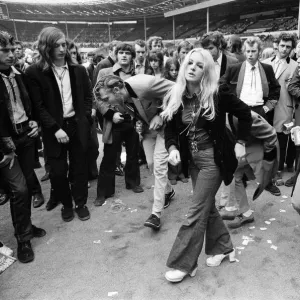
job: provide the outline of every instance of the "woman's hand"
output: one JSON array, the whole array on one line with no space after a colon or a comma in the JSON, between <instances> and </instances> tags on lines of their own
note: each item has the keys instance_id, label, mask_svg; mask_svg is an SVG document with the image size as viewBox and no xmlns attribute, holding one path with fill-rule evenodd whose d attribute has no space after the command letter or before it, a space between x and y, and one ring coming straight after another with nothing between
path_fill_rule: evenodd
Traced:
<instances>
[{"instance_id":1,"label":"woman's hand","mask_svg":"<svg viewBox=\"0 0 300 300\"><path fill-rule=\"evenodd\" d=\"M163 119L158 115L157 115L154 117L153 118L150 123L149 129L152 130L150 129L156 130L160 128L163 124Z\"/></svg>"},{"instance_id":2,"label":"woman's hand","mask_svg":"<svg viewBox=\"0 0 300 300\"><path fill-rule=\"evenodd\" d=\"M171 165L175 166L179 164L181 160L180 158L180 154L179 151L174 149L174 150L171 151L169 155L168 161Z\"/></svg>"},{"instance_id":3,"label":"woman's hand","mask_svg":"<svg viewBox=\"0 0 300 300\"><path fill-rule=\"evenodd\" d=\"M239 161L243 161L245 160L246 150L245 145L238 143L236 143L235 147L234 151L235 149L235 154L238 161L241 162Z\"/></svg>"}]
</instances>

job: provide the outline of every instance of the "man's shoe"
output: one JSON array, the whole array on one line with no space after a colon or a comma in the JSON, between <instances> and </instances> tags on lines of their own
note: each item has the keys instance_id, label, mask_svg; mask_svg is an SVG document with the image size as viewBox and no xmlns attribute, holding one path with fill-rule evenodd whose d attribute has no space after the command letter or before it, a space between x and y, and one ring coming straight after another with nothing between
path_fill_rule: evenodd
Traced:
<instances>
[{"instance_id":1,"label":"man's shoe","mask_svg":"<svg viewBox=\"0 0 300 300\"><path fill-rule=\"evenodd\" d=\"M272 183L271 183L267 185L265 189L267 191L268 191L275 196L280 196L281 194L280 190L277 186Z\"/></svg>"},{"instance_id":2,"label":"man's shoe","mask_svg":"<svg viewBox=\"0 0 300 300\"><path fill-rule=\"evenodd\" d=\"M57 201L54 199L53 190L54 189L51 189L50 194L50 198L46 205L46 210L49 211L53 210L60 202L61 201Z\"/></svg>"},{"instance_id":3,"label":"man's shoe","mask_svg":"<svg viewBox=\"0 0 300 300\"><path fill-rule=\"evenodd\" d=\"M42 176L41 181L43 181L41 182L46 181L50 179L49 174L49 172L47 172L43 175L45 176Z\"/></svg>"},{"instance_id":4,"label":"man's shoe","mask_svg":"<svg viewBox=\"0 0 300 300\"><path fill-rule=\"evenodd\" d=\"M69 222L73 220L74 218L74 213L73 208L68 207L64 206L63 206L61 210L62 219L66 222Z\"/></svg>"},{"instance_id":5,"label":"man's shoe","mask_svg":"<svg viewBox=\"0 0 300 300\"><path fill-rule=\"evenodd\" d=\"M238 228L242 226L244 224L254 222L254 217L252 213L249 217L247 217L242 214L240 214L236 216L233 221L229 222L228 223L228 227L234 229L234 228Z\"/></svg>"},{"instance_id":6,"label":"man's shoe","mask_svg":"<svg viewBox=\"0 0 300 300\"><path fill-rule=\"evenodd\" d=\"M42 193L38 193L34 195L33 194L32 199L33 207L36 208L37 208L43 205L45 201L44 197Z\"/></svg>"},{"instance_id":7,"label":"man's shoe","mask_svg":"<svg viewBox=\"0 0 300 300\"><path fill-rule=\"evenodd\" d=\"M170 179L170 184L173 185L177 185L177 180L173 179L171 181Z\"/></svg>"},{"instance_id":8,"label":"man's shoe","mask_svg":"<svg viewBox=\"0 0 300 300\"><path fill-rule=\"evenodd\" d=\"M172 198L174 197L175 193L174 189L172 189L171 192L170 192L166 194L165 195L165 199L164 208L167 208L170 204Z\"/></svg>"},{"instance_id":9,"label":"man's shoe","mask_svg":"<svg viewBox=\"0 0 300 300\"><path fill-rule=\"evenodd\" d=\"M115 171L115 175L120 176L124 176L124 172L120 166L116 166Z\"/></svg>"},{"instance_id":10,"label":"man's shoe","mask_svg":"<svg viewBox=\"0 0 300 300\"><path fill-rule=\"evenodd\" d=\"M42 237L46 235L46 231L44 229L36 227L35 225L32 225L32 229L33 237L38 238Z\"/></svg>"},{"instance_id":11,"label":"man's shoe","mask_svg":"<svg viewBox=\"0 0 300 300\"><path fill-rule=\"evenodd\" d=\"M88 208L84 205L85 206L76 207L75 210L77 214L79 219L82 221L84 221L90 219L90 214Z\"/></svg>"},{"instance_id":12,"label":"man's shoe","mask_svg":"<svg viewBox=\"0 0 300 300\"><path fill-rule=\"evenodd\" d=\"M151 214L151 216L145 221L144 226L149 227L155 230L159 230L161 225L160 222L160 218L153 214Z\"/></svg>"},{"instance_id":13,"label":"man's shoe","mask_svg":"<svg viewBox=\"0 0 300 300\"><path fill-rule=\"evenodd\" d=\"M30 241L25 241L27 242L18 242L17 255L19 261L23 263L27 263L33 261L34 259L34 253L32 249Z\"/></svg>"},{"instance_id":14,"label":"man's shoe","mask_svg":"<svg viewBox=\"0 0 300 300\"><path fill-rule=\"evenodd\" d=\"M10 198L9 198L8 194L4 193L0 193L0 206L3 205L8 202Z\"/></svg>"},{"instance_id":15,"label":"man's shoe","mask_svg":"<svg viewBox=\"0 0 300 300\"><path fill-rule=\"evenodd\" d=\"M285 186L289 187L293 187L295 183L295 176L292 176L292 177L288 179L285 183Z\"/></svg>"},{"instance_id":16,"label":"man's shoe","mask_svg":"<svg viewBox=\"0 0 300 300\"><path fill-rule=\"evenodd\" d=\"M144 192L143 188L139 185L138 185L134 187L133 186L132 191L135 193L140 193Z\"/></svg>"},{"instance_id":17,"label":"man's shoe","mask_svg":"<svg viewBox=\"0 0 300 300\"><path fill-rule=\"evenodd\" d=\"M219 213L222 219L225 220L234 220L236 216L238 211L237 210L231 211L226 210L226 208L223 208L223 209L219 211Z\"/></svg>"}]
</instances>

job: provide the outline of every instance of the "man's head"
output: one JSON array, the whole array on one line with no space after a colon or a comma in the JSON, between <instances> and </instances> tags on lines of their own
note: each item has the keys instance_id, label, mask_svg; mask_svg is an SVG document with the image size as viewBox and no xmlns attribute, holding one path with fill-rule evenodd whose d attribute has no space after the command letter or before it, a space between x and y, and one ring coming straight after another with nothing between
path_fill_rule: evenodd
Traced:
<instances>
[{"instance_id":1,"label":"man's head","mask_svg":"<svg viewBox=\"0 0 300 300\"><path fill-rule=\"evenodd\" d=\"M136 40L134 45L135 49L136 57L136 62L142 64L144 61L146 57L146 42L140 39L138 40Z\"/></svg>"},{"instance_id":2,"label":"man's head","mask_svg":"<svg viewBox=\"0 0 300 300\"><path fill-rule=\"evenodd\" d=\"M132 64L135 58L135 52L133 48L130 44L124 43L119 43L115 50L115 56L118 63L121 67L127 67L131 64Z\"/></svg>"},{"instance_id":3,"label":"man's head","mask_svg":"<svg viewBox=\"0 0 300 300\"><path fill-rule=\"evenodd\" d=\"M9 33L4 31L0 31L0 70L6 70L10 68L14 63L15 55L14 57L15 48L14 39Z\"/></svg>"},{"instance_id":4,"label":"man's head","mask_svg":"<svg viewBox=\"0 0 300 300\"><path fill-rule=\"evenodd\" d=\"M273 48L275 55L277 55L278 49L279 40L276 38L273 40Z\"/></svg>"},{"instance_id":5,"label":"man's head","mask_svg":"<svg viewBox=\"0 0 300 300\"><path fill-rule=\"evenodd\" d=\"M99 101L101 100L108 103L112 105L123 105L125 100L130 97L123 80L118 76L114 75L107 75L100 78L94 88L93 92L96 100Z\"/></svg>"},{"instance_id":6,"label":"man's head","mask_svg":"<svg viewBox=\"0 0 300 300\"><path fill-rule=\"evenodd\" d=\"M230 52L234 53L238 53L242 52L242 42L240 37L236 35L231 35L228 41L229 49Z\"/></svg>"},{"instance_id":7,"label":"man's head","mask_svg":"<svg viewBox=\"0 0 300 300\"><path fill-rule=\"evenodd\" d=\"M55 27L45 27L40 33L38 37L38 50L40 54L38 61L41 67L46 68L53 65L54 63L67 61L68 63L72 63L71 57L67 49L67 44L65 36L63 32L59 29Z\"/></svg>"},{"instance_id":8,"label":"man's head","mask_svg":"<svg viewBox=\"0 0 300 300\"><path fill-rule=\"evenodd\" d=\"M149 51L153 51L162 52L163 50L163 46L162 37L156 36L152 36L154 37L150 37L147 42L148 49Z\"/></svg>"},{"instance_id":9,"label":"man's head","mask_svg":"<svg viewBox=\"0 0 300 300\"><path fill-rule=\"evenodd\" d=\"M95 55L96 54L92 51L91 51L87 53L87 61L91 64L93 64L93 59Z\"/></svg>"},{"instance_id":10,"label":"man's head","mask_svg":"<svg viewBox=\"0 0 300 300\"><path fill-rule=\"evenodd\" d=\"M109 53L107 54L115 61L116 61L115 52L117 45L121 42L117 41L112 41L108 46Z\"/></svg>"},{"instance_id":11,"label":"man's head","mask_svg":"<svg viewBox=\"0 0 300 300\"><path fill-rule=\"evenodd\" d=\"M244 42L243 49L244 55L246 56L246 60L252 65L254 66L258 60L259 58L260 53L262 49L262 45L261 40L257 37L250 37Z\"/></svg>"},{"instance_id":12,"label":"man's head","mask_svg":"<svg viewBox=\"0 0 300 300\"><path fill-rule=\"evenodd\" d=\"M222 34L220 32L216 31L212 32L209 32L203 35L201 42L202 47L210 52L215 62L219 58L225 46L224 43L226 43L224 38Z\"/></svg>"},{"instance_id":13,"label":"man's head","mask_svg":"<svg viewBox=\"0 0 300 300\"><path fill-rule=\"evenodd\" d=\"M284 59L288 57L293 49L295 48L296 44L296 43L294 35L286 33L281 33L279 37L278 38L279 43L278 44L278 48L277 57L281 59Z\"/></svg>"},{"instance_id":14,"label":"man's head","mask_svg":"<svg viewBox=\"0 0 300 300\"><path fill-rule=\"evenodd\" d=\"M177 51L179 59L179 61L183 61L186 55L189 51L193 49L193 45L187 41L182 41L178 46Z\"/></svg>"},{"instance_id":15,"label":"man's head","mask_svg":"<svg viewBox=\"0 0 300 300\"><path fill-rule=\"evenodd\" d=\"M23 45L21 41L15 41L15 56L17 59L21 59L24 56L23 51Z\"/></svg>"}]
</instances>

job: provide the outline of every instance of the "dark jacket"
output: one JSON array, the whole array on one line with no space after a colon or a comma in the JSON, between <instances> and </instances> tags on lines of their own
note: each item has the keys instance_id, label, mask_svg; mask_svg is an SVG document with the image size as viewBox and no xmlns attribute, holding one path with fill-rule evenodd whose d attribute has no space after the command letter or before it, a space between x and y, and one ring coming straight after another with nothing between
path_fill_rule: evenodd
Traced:
<instances>
[{"instance_id":1,"label":"dark jacket","mask_svg":"<svg viewBox=\"0 0 300 300\"><path fill-rule=\"evenodd\" d=\"M294 96L294 105L295 111L294 109L295 119L295 124L296 126L300 126L300 105L299 107L300 101L300 79L299 70L297 67L290 82L287 89L288 89L288 92L293 96Z\"/></svg>"},{"instance_id":2,"label":"dark jacket","mask_svg":"<svg viewBox=\"0 0 300 300\"><path fill-rule=\"evenodd\" d=\"M88 73L90 81L92 82L93 80L93 74L95 67L93 63L92 63L88 65L86 69Z\"/></svg>"},{"instance_id":3,"label":"dark jacket","mask_svg":"<svg viewBox=\"0 0 300 300\"><path fill-rule=\"evenodd\" d=\"M26 73L30 80L29 92L34 106L38 114L41 124L43 132L43 140L49 157L55 157L59 156L62 145L56 140L55 133L63 126L63 109L60 91L54 74L51 68L43 70L35 64L26 69ZM70 77L73 104L75 112L75 117L77 124L77 129L79 134L79 138L84 148L87 147L90 125L92 122L91 116L92 102L92 87L85 68L80 65L68 65Z\"/></svg>"},{"instance_id":4,"label":"dark jacket","mask_svg":"<svg viewBox=\"0 0 300 300\"><path fill-rule=\"evenodd\" d=\"M226 112L230 113L237 117L239 121L239 125L237 133L237 139L243 140L247 140L250 134L252 120L250 108L233 94L229 92L227 86L224 85L219 87L219 93L215 96L216 114L214 120L206 122L204 128L208 133L213 143L215 162L217 166L219 166L224 182L226 185L230 184L233 178L233 174L237 166L237 162L234 151L234 147L235 141L231 139L233 137L226 127ZM185 153L189 152L188 146L189 148L188 137L183 132L187 126L182 123L182 113L183 107L181 106L173 117L171 121L167 122L165 129L165 143L168 152L171 146L175 146L180 152L184 154L181 158L186 157ZM180 137L178 135L182 133Z\"/></svg>"},{"instance_id":5,"label":"dark jacket","mask_svg":"<svg viewBox=\"0 0 300 300\"><path fill-rule=\"evenodd\" d=\"M261 74L262 82L262 86L264 94L263 98L264 102L264 105L268 106L269 110L273 110L276 105L278 100L280 96L280 86L276 79L272 66L259 62L265 74ZM220 79L220 84L224 83L228 85L231 93L234 93L238 97L240 96L237 88L241 87L243 83L244 77L240 75L240 72L245 63L245 62L233 65L232 65L227 68L226 72ZM263 80L265 76L266 80Z\"/></svg>"},{"instance_id":6,"label":"dark jacket","mask_svg":"<svg viewBox=\"0 0 300 300\"><path fill-rule=\"evenodd\" d=\"M0 75L0 161L4 155L1 154L7 154L15 150L15 146L12 137L17 134L13 117L13 113L11 104L8 92L4 80ZM17 83L20 93L21 100L26 114L29 120L33 120L31 109L31 101L29 97L28 90L28 80L25 74L19 70L16 70L21 74L15 74L15 79Z\"/></svg>"},{"instance_id":7,"label":"dark jacket","mask_svg":"<svg viewBox=\"0 0 300 300\"><path fill-rule=\"evenodd\" d=\"M93 72L93 79L92 83L94 87L97 82L97 80L98 74L101 69L108 68L112 67L115 63L111 57L109 55L108 57L100 61L97 65Z\"/></svg>"}]
</instances>

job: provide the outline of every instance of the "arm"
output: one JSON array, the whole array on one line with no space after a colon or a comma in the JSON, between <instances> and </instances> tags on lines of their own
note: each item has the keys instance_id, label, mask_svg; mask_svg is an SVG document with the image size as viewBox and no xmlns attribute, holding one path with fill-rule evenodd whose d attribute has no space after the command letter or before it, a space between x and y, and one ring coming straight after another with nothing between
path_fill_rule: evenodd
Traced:
<instances>
[{"instance_id":1,"label":"arm","mask_svg":"<svg viewBox=\"0 0 300 300\"><path fill-rule=\"evenodd\" d=\"M55 134L57 131L61 129L60 127L55 120L48 112L43 102L44 93L41 85L39 76L32 67L28 67L30 68L27 68L25 74L28 76L29 82L28 90L35 110L38 116L40 121L44 127L50 130Z\"/></svg>"},{"instance_id":2,"label":"arm","mask_svg":"<svg viewBox=\"0 0 300 300\"><path fill-rule=\"evenodd\" d=\"M250 135L252 122L251 112L250 108L233 94L228 92L228 88L223 85L219 87L219 107L220 109L237 117L238 121L237 140L247 141Z\"/></svg>"},{"instance_id":3,"label":"arm","mask_svg":"<svg viewBox=\"0 0 300 300\"><path fill-rule=\"evenodd\" d=\"M264 107L265 105L268 109L268 111L270 111L274 109L277 104L278 101L280 96L280 91L281 87L277 80L276 80L274 72L272 66L268 65L264 65L267 66L269 70L268 71L269 89L269 94L267 98Z\"/></svg>"},{"instance_id":4,"label":"arm","mask_svg":"<svg viewBox=\"0 0 300 300\"><path fill-rule=\"evenodd\" d=\"M82 69L84 94L84 100L86 111L86 117L87 117L89 121L91 121L91 117L93 102L92 85L85 68L83 67L85 69Z\"/></svg>"},{"instance_id":5,"label":"arm","mask_svg":"<svg viewBox=\"0 0 300 300\"><path fill-rule=\"evenodd\" d=\"M254 112L251 112L253 121L251 128L251 135L256 138L263 141L264 152L270 153L276 146L277 140L277 136L275 128L268 123L263 117L258 114Z\"/></svg>"},{"instance_id":6,"label":"arm","mask_svg":"<svg viewBox=\"0 0 300 300\"><path fill-rule=\"evenodd\" d=\"M299 72L297 67L290 82L288 86L288 91L293 97L294 95L294 99L299 102L300 98L300 77Z\"/></svg>"}]
</instances>

